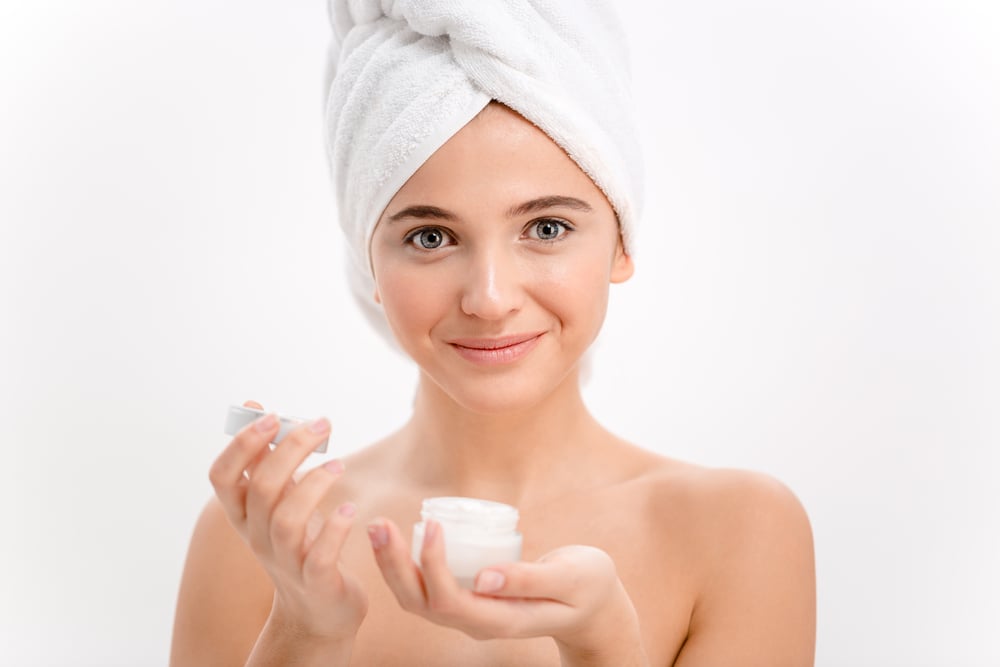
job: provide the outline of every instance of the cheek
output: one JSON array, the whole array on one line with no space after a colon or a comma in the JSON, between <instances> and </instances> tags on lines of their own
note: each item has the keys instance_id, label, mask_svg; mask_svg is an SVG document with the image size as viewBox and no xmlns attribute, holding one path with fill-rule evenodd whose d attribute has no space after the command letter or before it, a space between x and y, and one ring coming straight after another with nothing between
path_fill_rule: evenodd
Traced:
<instances>
[{"instance_id":1,"label":"cheek","mask_svg":"<svg viewBox=\"0 0 1000 667\"><path fill-rule=\"evenodd\" d=\"M590 327L595 320L598 325L603 319L607 304L610 277L606 260L595 253L589 253L575 258L571 261L556 262L546 268L537 285L536 298L550 310L558 315L565 325Z\"/></svg>"},{"instance_id":2,"label":"cheek","mask_svg":"<svg viewBox=\"0 0 1000 667\"><path fill-rule=\"evenodd\" d=\"M375 272L382 306L392 329L398 333L403 333L421 329L438 318L448 297L444 282L432 272L425 271L405 270L390 266L384 270Z\"/></svg>"}]
</instances>

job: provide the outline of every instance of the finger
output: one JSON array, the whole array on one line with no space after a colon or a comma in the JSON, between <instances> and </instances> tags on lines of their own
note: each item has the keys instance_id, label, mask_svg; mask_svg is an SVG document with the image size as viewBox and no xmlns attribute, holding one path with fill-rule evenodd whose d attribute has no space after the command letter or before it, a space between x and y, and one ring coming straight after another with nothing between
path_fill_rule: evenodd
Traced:
<instances>
[{"instance_id":1,"label":"finger","mask_svg":"<svg viewBox=\"0 0 1000 667\"><path fill-rule=\"evenodd\" d=\"M572 625L578 612L576 607L564 600L577 588L591 586L591 582L577 570L555 558L536 562L517 562L497 564L484 569L477 574L474 589L478 601L484 611L482 617L497 637L521 638L555 634L561 629ZM486 603L492 603L496 607L487 607Z\"/></svg>"},{"instance_id":2,"label":"finger","mask_svg":"<svg viewBox=\"0 0 1000 667\"><path fill-rule=\"evenodd\" d=\"M307 530L319 503L328 492L343 471L343 466L340 461L334 460L313 469L285 494L274 510L270 524L270 541L280 563L296 572L300 569L306 550ZM315 534L310 537L310 544L322 529L322 519L320 525L314 528Z\"/></svg>"},{"instance_id":3,"label":"finger","mask_svg":"<svg viewBox=\"0 0 1000 667\"><path fill-rule=\"evenodd\" d=\"M593 547L576 545L560 548L545 555L535 562L516 562L493 565L478 573L474 588L475 592L496 597L546 599L559 602L569 606L577 606L581 601L580 592L587 589L594 590L610 587L617 579L614 563L604 551Z\"/></svg>"},{"instance_id":4,"label":"finger","mask_svg":"<svg viewBox=\"0 0 1000 667\"><path fill-rule=\"evenodd\" d=\"M262 548L269 535L268 527L273 509L289 487L294 472L319 443L329 434L330 424L327 419L321 418L297 427L272 451L259 462L254 469L248 485L246 499L246 512L249 519L247 530L252 543Z\"/></svg>"},{"instance_id":5,"label":"finger","mask_svg":"<svg viewBox=\"0 0 1000 667\"><path fill-rule=\"evenodd\" d=\"M428 607L438 612L449 613L454 611L460 595L464 592L447 566L445 542L441 525L437 521L429 520L425 522L425 533L420 555L420 569L422 574Z\"/></svg>"},{"instance_id":6,"label":"finger","mask_svg":"<svg viewBox=\"0 0 1000 667\"><path fill-rule=\"evenodd\" d=\"M267 452L267 450L263 450L252 460L245 470L248 473L252 471L256 464ZM259 410L264 410L263 406L259 403L253 400L248 400L243 403L243 407L247 407Z\"/></svg>"},{"instance_id":7,"label":"finger","mask_svg":"<svg viewBox=\"0 0 1000 667\"><path fill-rule=\"evenodd\" d=\"M427 601L428 615L436 622L455 627L475 638L531 637L543 635L565 623L570 610L568 606L525 590L524 595L505 597L474 595L460 587L447 565L444 534L439 524L428 520L428 530L421 552L421 570Z\"/></svg>"},{"instance_id":8,"label":"finger","mask_svg":"<svg viewBox=\"0 0 1000 667\"><path fill-rule=\"evenodd\" d=\"M368 525L368 532L376 560L385 581L403 609L412 612L422 612L426 607L426 599L421 575L411 556L407 543L393 522L383 519L377 519Z\"/></svg>"},{"instance_id":9,"label":"finger","mask_svg":"<svg viewBox=\"0 0 1000 667\"><path fill-rule=\"evenodd\" d=\"M280 427L276 415L264 415L242 429L237 434L213 463L209 471L209 477L215 491L231 520L238 525L242 523L246 516L245 497L246 491L243 474L250 462L266 449L267 444Z\"/></svg>"},{"instance_id":10,"label":"finger","mask_svg":"<svg viewBox=\"0 0 1000 667\"><path fill-rule=\"evenodd\" d=\"M327 517L318 535L306 553L302 565L303 581L307 587L312 583L329 583L333 581L343 581L338 566L341 550L352 525L357 510L353 503L344 503L334 512Z\"/></svg>"},{"instance_id":11,"label":"finger","mask_svg":"<svg viewBox=\"0 0 1000 667\"><path fill-rule=\"evenodd\" d=\"M244 479L249 480L253 474L253 472L263 459L270 454L270 447L263 447L247 465L244 471Z\"/></svg>"},{"instance_id":12,"label":"finger","mask_svg":"<svg viewBox=\"0 0 1000 667\"><path fill-rule=\"evenodd\" d=\"M564 570L557 565L545 563L505 563L491 566L482 570L477 574L473 590L478 594L496 597L544 599L562 601L560 597L568 587Z\"/></svg>"}]
</instances>

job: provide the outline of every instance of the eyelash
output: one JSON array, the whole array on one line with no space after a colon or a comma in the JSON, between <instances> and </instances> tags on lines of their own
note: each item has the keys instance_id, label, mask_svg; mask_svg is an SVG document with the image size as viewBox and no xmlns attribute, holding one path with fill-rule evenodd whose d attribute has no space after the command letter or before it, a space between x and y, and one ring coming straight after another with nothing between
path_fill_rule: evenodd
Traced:
<instances>
[{"instance_id":1,"label":"eyelash","mask_svg":"<svg viewBox=\"0 0 1000 667\"><path fill-rule=\"evenodd\" d=\"M544 239L532 237L532 240L547 244L551 244L563 240L567 235L575 230L569 223L563 220L556 218L547 217L538 219L531 222L526 229L537 229L538 226L544 223L553 223L561 227L562 231L558 236L552 239Z\"/></svg>"},{"instance_id":2,"label":"eyelash","mask_svg":"<svg viewBox=\"0 0 1000 667\"><path fill-rule=\"evenodd\" d=\"M420 251L429 252L453 245L455 241L455 235L445 228L436 226L426 226L412 230L403 239L404 243L409 245ZM529 223L526 227L524 233L528 234L530 229L537 229L542 223L554 223L560 227L562 233L552 239L545 239L534 237L529 237L534 241L544 244L552 244L563 240L567 235L575 230L571 224L563 220L555 218L540 218ZM437 231L452 242L445 245L440 245L435 248L422 248L416 242L419 236L429 231Z\"/></svg>"},{"instance_id":3,"label":"eyelash","mask_svg":"<svg viewBox=\"0 0 1000 667\"><path fill-rule=\"evenodd\" d=\"M418 251L427 252L432 252L439 249L453 244L455 240L455 235L445 228L432 226L426 226L414 230L408 233L404 238L404 243L411 246ZM451 240L451 243L435 248L422 248L416 241L420 235L430 231L437 231L444 237Z\"/></svg>"}]
</instances>

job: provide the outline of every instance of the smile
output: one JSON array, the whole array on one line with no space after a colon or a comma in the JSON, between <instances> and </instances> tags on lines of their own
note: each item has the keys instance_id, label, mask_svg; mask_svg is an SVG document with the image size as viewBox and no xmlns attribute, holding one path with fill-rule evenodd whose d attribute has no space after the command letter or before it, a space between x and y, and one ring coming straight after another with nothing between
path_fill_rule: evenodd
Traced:
<instances>
[{"instance_id":1,"label":"smile","mask_svg":"<svg viewBox=\"0 0 1000 667\"><path fill-rule=\"evenodd\" d=\"M544 333L519 334L497 338L469 338L455 339L447 341L456 351L463 358L474 363L484 365L500 365L513 363L527 355L537 344Z\"/></svg>"}]
</instances>

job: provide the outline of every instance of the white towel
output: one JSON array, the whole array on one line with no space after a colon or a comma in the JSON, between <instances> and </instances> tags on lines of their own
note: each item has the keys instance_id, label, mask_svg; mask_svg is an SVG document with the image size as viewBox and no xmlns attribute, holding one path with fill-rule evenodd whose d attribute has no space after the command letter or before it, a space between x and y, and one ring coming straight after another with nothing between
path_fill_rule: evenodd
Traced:
<instances>
[{"instance_id":1,"label":"white towel","mask_svg":"<svg viewBox=\"0 0 1000 667\"><path fill-rule=\"evenodd\" d=\"M631 253L636 222L641 207L642 163L631 111L627 41L608 0L330 0L329 10L334 31L328 73L330 80L326 111L327 148L336 190L340 223L349 241L352 289L372 323L392 340L380 308L375 302L369 247L374 228L387 203L424 161L494 99L531 121L562 147L603 192L617 213L626 250Z\"/></svg>"}]
</instances>

